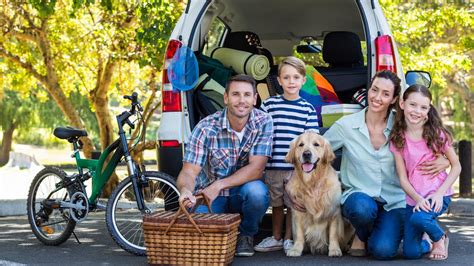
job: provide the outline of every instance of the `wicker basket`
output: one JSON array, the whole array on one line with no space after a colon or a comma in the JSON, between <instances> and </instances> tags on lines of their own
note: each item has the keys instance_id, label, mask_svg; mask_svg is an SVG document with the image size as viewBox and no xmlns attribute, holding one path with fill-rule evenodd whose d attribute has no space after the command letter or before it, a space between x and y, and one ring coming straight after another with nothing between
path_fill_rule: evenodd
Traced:
<instances>
[{"instance_id":1,"label":"wicker basket","mask_svg":"<svg viewBox=\"0 0 474 266\"><path fill-rule=\"evenodd\" d=\"M240 221L240 214L215 214L211 213L199 214L190 214L181 203L178 212L162 211L144 217L143 227L145 236L145 243L147 250L148 263L151 265L164 264L207 264L225 265L232 262L234 256Z\"/></svg>"}]
</instances>

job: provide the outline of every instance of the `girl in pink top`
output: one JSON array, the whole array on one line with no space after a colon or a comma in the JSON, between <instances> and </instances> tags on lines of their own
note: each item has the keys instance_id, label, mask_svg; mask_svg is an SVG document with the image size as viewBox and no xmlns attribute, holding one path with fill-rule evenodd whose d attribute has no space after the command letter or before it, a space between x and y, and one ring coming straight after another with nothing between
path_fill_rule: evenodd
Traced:
<instances>
[{"instance_id":1,"label":"girl in pink top","mask_svg":"<svg viewBox=\"0 0 474 266\"><path fill-rule=\"evenodd\" d=\"M407 194L407 208L404 235L403 256L409 259L417 259L430 251L429 258L433 260L443 260L448 258L448 237L438 224L436 218L446 210L451 200L452 191L451 186L460 174L461 168L458 158L452 146L452 137L450 132L444 127L437 111L431 104L432 95L424 85L411 85L405 92L399 104L395 123L390 136L390 148L394 155L397 172L399 176L401 186ZM419 169L420 164L426 161L432 160L438 156L446 156L452 165L448 175L444 170L432 176L424 175Z\"/></svg>"}]
</instances>

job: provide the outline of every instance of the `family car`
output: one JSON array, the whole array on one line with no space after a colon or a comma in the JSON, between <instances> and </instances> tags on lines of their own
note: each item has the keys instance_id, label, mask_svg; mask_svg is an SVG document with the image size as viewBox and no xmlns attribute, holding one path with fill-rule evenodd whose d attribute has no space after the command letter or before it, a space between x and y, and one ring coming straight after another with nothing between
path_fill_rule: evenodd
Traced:
<instances>
[{"instance_id":1,"label":"family car","mask_svg":"<svg viewBox=\"0 0 474 266\"><path fill-rule=\"evenodd\" d=\"M293 55L303 59L308 66L307 70L313 83L302 89L302 96L315 105L322 118L320 126L324 129L331 126L334 121L343 115L355 112L363 108L364 89L368 87L372 76L378 71L386 69L396 72L402 80L402 87L406 88L407 80L430 81L429 75L425 72L411 71L405 77L395 41L383 12L377 0L298 0L294 1L278 0L190 0L185 11L174 28L167 46L162 82L162 109L160 126L157 132L157 158L159 170L176 178L182 166L184 146L192 130L202 118L224 107L223 96L226 79L237 72L253 76L258 83L259 104L268 97L283 92L277 81L277 66L282 58ZM195 53L199 63L199 81L194 89L183 91L178 90L171 84L167 69L178 48L186 45Z\"/></svg>"}]
</instances>

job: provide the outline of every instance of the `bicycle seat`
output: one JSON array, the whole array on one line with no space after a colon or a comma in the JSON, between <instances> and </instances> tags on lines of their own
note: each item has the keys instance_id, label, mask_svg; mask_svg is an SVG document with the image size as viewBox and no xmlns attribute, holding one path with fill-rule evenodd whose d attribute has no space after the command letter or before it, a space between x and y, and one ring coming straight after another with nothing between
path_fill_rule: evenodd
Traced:
<instances>
[{"instance_id":1,"label":"bicycle seat","mask_svg":"<svg viewBox=\"0 0 474 266\"><path fill-rule=\"evenodd\" d=\"M59 128L55 128L53 133L57 138L62 139L76 138L88 135L86 131L84 130L68 127L57 127Z\"/></svg>"}]
</instances>

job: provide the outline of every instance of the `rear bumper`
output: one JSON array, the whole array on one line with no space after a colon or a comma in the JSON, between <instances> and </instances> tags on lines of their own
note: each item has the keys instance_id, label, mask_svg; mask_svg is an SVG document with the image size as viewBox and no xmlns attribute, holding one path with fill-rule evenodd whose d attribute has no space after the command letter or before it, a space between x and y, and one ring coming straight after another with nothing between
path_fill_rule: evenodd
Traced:
<instances>
[{"instance_id":1,"label":"rear bumper","mask_svg":"<svg viewBox=\"0 0 474 266\"><path fill-rule=\"evenodd\" d=\"M175 178L176 179L182 167L182 162L183 158L182 153L182 147L157 147L157 158L158 170L163 172Z\"/></svg>"}]
</instances>

